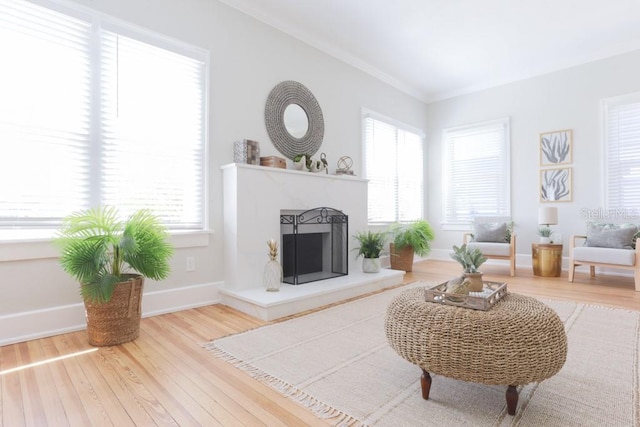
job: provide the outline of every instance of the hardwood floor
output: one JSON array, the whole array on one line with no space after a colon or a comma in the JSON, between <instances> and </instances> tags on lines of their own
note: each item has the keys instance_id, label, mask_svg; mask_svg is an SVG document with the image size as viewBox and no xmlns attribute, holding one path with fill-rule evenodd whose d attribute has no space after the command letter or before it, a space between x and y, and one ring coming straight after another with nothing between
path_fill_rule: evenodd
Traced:
<instances>
[{"instance_id":1,"label":"hardwood floor","mask_svg":"<svg viewBox=\"0 0 640 427\"><path fill-rule=\"evenodd\" d=\"M140 337L133 342L108 348L94 348L87 344L84 331L0 347L0 421L3 426L142 426L166 425L187 426L322 426L327 424L305 409L205 351L200 344L219 337L257 327L266 323L224 306L216 305L143 319ZM577 274L576 282L568 283L565 272L561 278L542 278L533 276L530 269L519 268L516 277L508 277L508 266L484 264L485 280L507 281L509 291L544 298L565 299L631 309L640 309L640 292L635 292L632 279L627 277L599 276L593 280L586 274ZM413 272L405 276L405 284L421 279L432 284L440 283L460 273L458 264L446 261L424 261L415 265Z\"/></svg>"}]
</instances>

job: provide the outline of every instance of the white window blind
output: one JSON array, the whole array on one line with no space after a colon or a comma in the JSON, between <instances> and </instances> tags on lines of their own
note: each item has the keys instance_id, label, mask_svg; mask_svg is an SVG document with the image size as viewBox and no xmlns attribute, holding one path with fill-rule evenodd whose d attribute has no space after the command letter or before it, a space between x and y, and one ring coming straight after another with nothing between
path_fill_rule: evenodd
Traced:
<instances>
[{"instance_id":1,"label":"white window blind","mask_svg":"<svg viewBox=\"0 0 640 427\"><path fill-rule=\"evenodd\" d=\"M0 136L3 154L0 159L0 225L11 227L55 227L63 217L76 210L99 205L116 205L124 215L142 208L150 208L172 229L200 229L204 227L205 195L206 83L207 53L160 36L122 23L84 8L73 17L29 2L0 0L0 55L8 59L0 69Z\"/></svg>"},{"instance_id":2,"label":"white window blind","mask_svg":"<svg viewBox=\"0 0 640 427\"><path fill-rule=\"evenodd\" d=\"M105 30L102 34L102 84L103 88L101 116L103 181L102 186L103 204L118 206L123 213L130 213L142 207L159 212L166 224L176 227L197 228L204 222L202 205L204 166L203 86L204 70L202 62Z\"/></svg>"},{"instance_id":3,"label":"white window blind","mask_svg":"<svg viewBox=\"0 0 640 427\"><path fill-rule=\"evenodd\" d=\"M365 173L368 180L368 221L373 224L377 223L404 222L422 218L424 209L423 136L419 132L391 121L377 118L368 113L364 116L365 156Z\"/></svg>"},{"instance_id":4,"label":"white window blind","mask_svg":"<svg viewBox=\"0 0 640 427\"><path fill-rule=\"evenodd\" d=\"M444 176L444 216L446 224L467 224L477 215L510 216L510 179L509 156L509 118L480 123L443 130L444 160L443 164Z\"/></svg>"},{"instance_id":5,"label":"white window blind","mask_svg":"<svg viewBox=\"0 0 640 427\"><path fill-rule=\"evenodd\" d=\"M640 204L640 93L604 100L604 147L605 169L605 204L607 209L636 209Z\"/></svg>"},{"instance_id":6,"label":"white window blind","mask_svg":"<svg viewBox=\"0 0 640 427\"><path fill-rule=\"evenodd\" d=\"M91 69L89 59L91 27L89 23L24 1L0 0L0 100L0 224L16 226L34 224L51 226L63 215L87 205L89 200L89 173Z\"/></svg>"}]
</instances>

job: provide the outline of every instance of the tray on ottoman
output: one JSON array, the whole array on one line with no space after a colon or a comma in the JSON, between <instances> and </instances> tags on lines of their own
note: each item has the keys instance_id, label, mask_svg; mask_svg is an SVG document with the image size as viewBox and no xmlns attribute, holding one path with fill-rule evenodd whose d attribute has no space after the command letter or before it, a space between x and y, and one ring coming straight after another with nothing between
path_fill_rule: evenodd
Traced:
<instances>
[{"instance_id":1,"label":"tray on ottoman","mask_svg":"<svg viewBox=\"0 0 640 427\"><path fill-rule=\"evenodd\" d=\"M503 282L483 281L483 289L482 293L476 292L470 295L446 293L447 282L425 289L425 298L427 302L439 303L461 307L485 311L489 309L499 301L507 292L507 284Z\"/></svg>"}]
</instances>

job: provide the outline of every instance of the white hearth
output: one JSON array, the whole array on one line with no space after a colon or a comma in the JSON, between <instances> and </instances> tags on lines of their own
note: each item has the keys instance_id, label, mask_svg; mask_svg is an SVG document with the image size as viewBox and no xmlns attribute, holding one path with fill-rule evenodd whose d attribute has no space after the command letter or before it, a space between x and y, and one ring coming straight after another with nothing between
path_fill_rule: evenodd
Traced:
<instances>
[{"instance_id":1,"label":"white hearth","mask_svg":"<svg viewBox=\"0 0 640 427\"><path fill-rule=\"evenodd\" d=\"M385 270L378 274L366 274L361 272L361 260L355 260L356 251L350 251L348 275L301 285L282 285L281 292L265 292L262 283L262 271L268 259L266 241L271 238L280 239L280 210L305 210L320 207L330 207L340 210L349 216L349 235L367 228L367 181L358 177L330 175L242 164L230 164L222 167L223 178L224 248L224 287L220 290L222 303L264 320L271 320L308 310L401 283L403 278L403 271Z\"/></svg>"}]
</instances>

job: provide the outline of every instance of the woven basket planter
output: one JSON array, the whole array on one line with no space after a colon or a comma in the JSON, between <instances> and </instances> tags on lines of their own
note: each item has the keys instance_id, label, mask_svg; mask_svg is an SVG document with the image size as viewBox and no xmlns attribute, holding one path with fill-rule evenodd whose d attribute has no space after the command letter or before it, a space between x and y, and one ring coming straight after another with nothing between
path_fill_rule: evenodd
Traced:
<instances>
[{"instance_id":1,"label":"woven basket planter","mask_svg":"<svg viewBox=\"0 0 640 427\"><path fill-rule=\"evenodd\" d=\"M134 340L140 335L141 305L144 281L144 277L139 275L126 275L128 280L117 284L110 302L96 304L85 301L88 340L91 345L98 346L109 346L121 344Z\"/></svg>"},{"instance_id":2,"label":"woven basket planter","mask_svg":"<svg viewBox=\"0 0 640 427\"><path fill-rule=\"evenodd\" d=\"M395 244L391 243L390 246L390 261L391 269L398 270L402 270L411 273L414 259L414 251L412 246L406 246L398 251L395 247Z\"/></svg>"}]
</instances>

